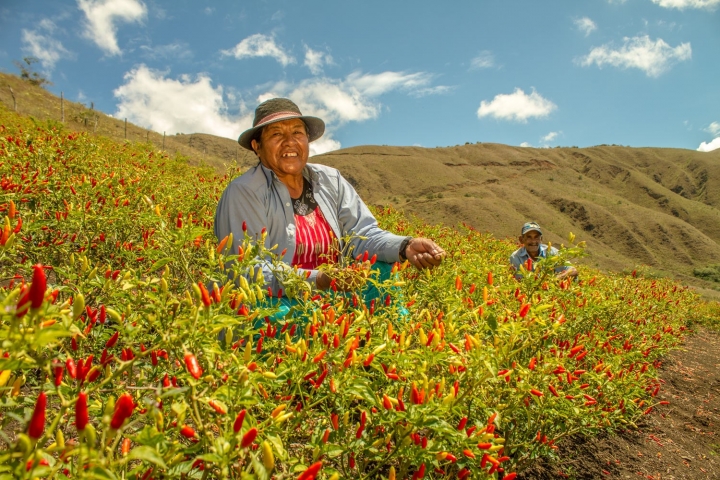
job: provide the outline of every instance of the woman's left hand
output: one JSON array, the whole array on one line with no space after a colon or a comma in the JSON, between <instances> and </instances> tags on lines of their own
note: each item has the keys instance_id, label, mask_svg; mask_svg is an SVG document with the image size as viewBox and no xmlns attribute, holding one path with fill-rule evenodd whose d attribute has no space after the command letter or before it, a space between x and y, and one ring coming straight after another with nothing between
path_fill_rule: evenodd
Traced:
<instances>
[{"instance_id":1,"label":"woman's left hand","mask_svg":"<svg viewBox=\"0 0 720 480\"><path fill-rule=\"evenodd\" d=\"M434 242L427 238L412 238L406 248L405 256L412 265L419 269L428 268L432 268L440 265L446 254L446 252Z\"/></svg>"}]
</instances>

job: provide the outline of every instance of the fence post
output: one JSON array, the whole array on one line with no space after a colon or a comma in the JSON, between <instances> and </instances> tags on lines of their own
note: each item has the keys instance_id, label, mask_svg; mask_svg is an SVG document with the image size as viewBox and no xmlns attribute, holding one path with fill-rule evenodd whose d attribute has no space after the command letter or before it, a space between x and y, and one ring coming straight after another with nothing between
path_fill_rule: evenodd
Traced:
<instances>
[{"instance_id":1,"label":"fence post","mask_svg":"<svg viewBox=\"0 0 720 480\"><path fill-rule=\"evenodd\" d=\"M13 108L16 113L17 111L17 104L15 95L13 90L10 86L9 88L13 101Z\"/></svg>"},{"instance_id":2,"label":"fence post","mask_svg":"<svg viewBox=\"0 0 720 480\"><path fill-rule=\"evenodd\" d=\"M62 91L61 90L60 102L61 118L61 122L65 123L64 104L64 96Z\"/></svg>"}]
</instances>

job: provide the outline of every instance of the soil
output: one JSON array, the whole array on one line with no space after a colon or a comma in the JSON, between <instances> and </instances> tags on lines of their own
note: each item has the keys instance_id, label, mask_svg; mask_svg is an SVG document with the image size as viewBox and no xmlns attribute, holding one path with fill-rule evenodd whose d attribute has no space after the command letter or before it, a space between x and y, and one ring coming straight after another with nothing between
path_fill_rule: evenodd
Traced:
<instances>
[{"instance_id":1,"label":"soil","mask_svg":"<svg viewBox=\"0 0 720 480\"><path fill-rule=\"evenodd\" d=\"M643 478L651 480L690 479L720 479L720 333L701 328L687 338L682 348L668 356L660 370L660 378L664 384L657 399L670 401L669 405L659 407L639 421L637 430L625 430L612 435L604 434L591 439L575 438L560 445L558 463L541 462L517 477L526 480L540 480L564 478L575 479L628 479Z\"/></svg>"}]
</instances>

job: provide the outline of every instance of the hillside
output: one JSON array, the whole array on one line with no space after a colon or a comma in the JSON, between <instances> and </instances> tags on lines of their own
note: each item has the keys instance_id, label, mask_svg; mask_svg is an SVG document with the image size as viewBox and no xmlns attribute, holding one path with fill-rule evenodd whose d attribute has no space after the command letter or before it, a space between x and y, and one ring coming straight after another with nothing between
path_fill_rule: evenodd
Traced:
<instances>
[{"instance_id":1,"label":"hillside","mask_svg":"<svg viewBox=\"0 0 720 480\"><path fill-rule=\"evenodd\" d=\"M312 161L339 168L369 204L390 204L433 223L442 222L449 225L464 222L500 237L515 237L521 224L530 218L545 226L547 240L558 245L570 230L588 242L589 258L581 260L605 269L620 270L646 265L660 274L674 276L699 288L702 293L718 299L718 285L692 276L693 270L720 263L720 151L706 153L679 149L608 146L542 149L524 148L495 144L467 144L463 146L439 148L364 146L350 148L314 157ZM207 164L221 171L228 165L248 166L255 163L254 156L241 150L234 140L206 134L167 135L165 142L165 151L187 157L191 165ZM19 112L43 120L60 120L60 100L46 90L32 86L11 75L0 74L0 101L13 108L9 87L15 92ZM125 139L124 122L78 104L65 101L65 124L69 129L93 132L118 140ZM162 135L128 123L127 140L162 145Z\"/></svg>"}]
</instances>

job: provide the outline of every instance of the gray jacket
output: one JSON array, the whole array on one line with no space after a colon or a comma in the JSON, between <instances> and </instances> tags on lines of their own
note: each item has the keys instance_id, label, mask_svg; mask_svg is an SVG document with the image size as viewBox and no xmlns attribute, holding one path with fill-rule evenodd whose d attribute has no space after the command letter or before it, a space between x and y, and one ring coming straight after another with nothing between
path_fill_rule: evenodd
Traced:
<instances>
[{"instance_id":1,"label":"gray jacket","mask_svg":"<svg viewBox=\"0 0 720 480\"><path fill-rule=\"evenodd\" d=\"M233 232L234 242L231 251L235 253L243 238L242 223L246 223L248 235L259 240L263 226L267 229L266 246L279 245L275 253L279 255L286 248L286 252L282 259L289 266L295 254L296 228L291 198L287 188L269 168L259 164L231 182L225 190L218 204L215 217L214 232L219 240ZM341 243L341 250L347 253L352 246L352 256L368 251L370 256L377 254L378 260L391 263L399 260L399 247L406 237L396 235L381 229L376 220L349 182L345 180L337 169L317 164L308 163L303 172L304 177L310 181L318 205L337 238L341 239L350 234L354 235L348 246ZM270 286L275 293L282 286L268 266L264 265L263 270L266 286ZM308 281L314 285L318 272L311 269Z\"/></svg>"}]
</instances>

